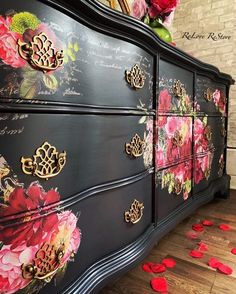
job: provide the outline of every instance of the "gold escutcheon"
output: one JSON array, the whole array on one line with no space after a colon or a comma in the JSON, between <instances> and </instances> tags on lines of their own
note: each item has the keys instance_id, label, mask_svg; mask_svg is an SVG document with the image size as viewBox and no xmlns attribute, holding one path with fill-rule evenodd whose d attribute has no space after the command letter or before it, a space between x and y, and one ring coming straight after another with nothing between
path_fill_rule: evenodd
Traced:
<instances>
[{"instance_id":1,"label":"gold escutcheon","mask_svg":"<svg viewBox=\"0 0 236 294\"><path fill-rule=\"evenodd\" d=\"M175 179L173 191L176 195L180 195L182 191L182 184L179 179Z\"/></svg>"},{"instance_id":2,"label":"gold escutcheon","mask_svg":"<svg viewBox=\"0 0 236 294\"><path fill-rule=\"evenodd\" d=\"M209 102L210 101L213 99L213 91L209 88L207 88L204 92L204 96L205 100Z\"/></svg>"},{"instance_id":3,"label":"gold escutcheon","mask_svg":"<svg viewBox=\"0 0 236 294\"><path fill-rule=\"evenodd\" d=\"M125 146L125 150L127 154L136 158L142 156L142 155L144 151L145 146L145 142L142 140L138 134L135 134L135 135L132 139L130 143L126 143Z\"/></svg>"},{"instance_id":4,"label":"gold escutcheon","mask_svg":"<svg viewBox=\"0 0 236 294\"><path fill-rule=\"evenodd\" d=\"M138 64L136 64L131 68L130 72L129 70L126 70L125 73L126 80L130 85L131 87L135 89L139 89L143 88L145 82L146 76L145 78L144 72L143 72Z\"/></svg>"},{"instance_id":5,"label":"gold escutcheon","mask_svg":"<svg viewBox=\"0 0 236 294\"><path fill-rule=\"evenodd\" d=\"M183 84L178 80L177 80L173 86L173 92L176 98L177 96L178 98L183 96L186 95L186 91Z\"/></svg>"},{"instance_id":6,"label":"gold escutcheon","mask_svg":"<svg viewBox=\"0 0 236 294\"><path fill-rule=\"evenodd\" d=\"M46 243L44 243L41 247L36 253L34 258L30 264L22 264L21 268L22 272L22 275L24 279L31 279L42 280L47 283L50 282L53 276L57 271L60 267L61 263L61 260L65 254L65 246L63 243L58 249L54 247L56 246Z\"/></svg>"},{"instance_id":7,"label":"gold escutcheon","mask_svg":"<svg viewBox=\"0 0 236 294\"><path fill-rule=\"evenodd\" d=\"M38 148L32 158L26 158L22 157L21 159L22 167L23 172L28 175L38 176L40 178L48 180L48 179L57 175L60 173L66 162L66 152L64 151L60 153L57 152L56 148L47 142L44 142L42 146Z\"/></svg>"},{"instance_id":8,"label":"gold escutcheon","mask_svg":"<svg viewBox=\"0 0 236 294\"><path fill-rule=\"evenodd\" d=\"M144 205L137 200L135 199L133 203L131 205L130 210L125 212L125 221L128 223L136 224L137 223L140 221L143 215Z\"/></svg>"},{"instance_id":9,"label":"gold escutcheon","mask_svg":"<svg viewBox=\"0 0 236 294\"><path fill-rule=\"evenodd\" d=\"M184 143L183 137L181 133L178 131L176 131L172 139L172 142L174 146L178 147L182 147Z\"/></svg>"},{"instance_id":10,"label":"gold escutcheon","mask_svg":"<svg viewBox=\"0 0 236 294\"><path fill-rule=\"evenodd\" d=\"M53 42L49 39L45 33L41 32L41 33L33 37L31 42L27 43L22 42L19 38L17 41L18 47L18 52L20 56L30 64L34 68L46 72L54 70L63 65L64 57L63 50L60 51L56 51L53 46Z\"/></svg>"}]
</instances>

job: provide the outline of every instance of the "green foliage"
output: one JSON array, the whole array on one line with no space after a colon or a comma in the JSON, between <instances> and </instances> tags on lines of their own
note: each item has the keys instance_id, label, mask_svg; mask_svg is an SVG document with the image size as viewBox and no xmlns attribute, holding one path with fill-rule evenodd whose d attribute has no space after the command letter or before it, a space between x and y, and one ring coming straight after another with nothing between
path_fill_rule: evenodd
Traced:
<instances>
[{"instance_id":1,"label":"green foliage","mask_svg":"<svg viewBox=\"0 0 236 294\"><path fill-rule=\"evenodd\" d=\"M35 30L38 26L40 23L40 21L35 15L28 12L22 12L15 14L12 18L12 23L10 29L15 32L22 34L28 29L30 29Z\"/></svg>"},{"instance_id":2,"label":"green foliage","mask_svg":"<svg viewBox=\"0 0 236 294\"><path fill-rule=\"evenodd\" d=\"M45 74L43 77L43 79L45 86L49 89L54 91L57 90L58 86L58 82L55 76L51 74L49 75L50 74Z\"/></svg>"},{"instance_id":3,"label":"green foliage","mask_svg":"<svg viewBox=\"0 0 236 294\"><path fill-rule=\"evenodd\" d=\"M34 98L39 91L40 89L40 82L42 74L42 73L39 72L31 69L32 68L28 67L24 70L23 74L23 78L22 82L20 86L20 97L26 99L30 99Z\"/></svg>"}]
</instances>

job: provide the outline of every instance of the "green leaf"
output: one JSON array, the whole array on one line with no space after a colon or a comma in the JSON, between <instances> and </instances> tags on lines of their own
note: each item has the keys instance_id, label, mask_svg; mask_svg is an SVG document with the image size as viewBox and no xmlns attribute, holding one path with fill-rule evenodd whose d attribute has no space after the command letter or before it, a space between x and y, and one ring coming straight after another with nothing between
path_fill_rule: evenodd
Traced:
<instances>
[{"instance_id":1,"label":"green leaf","mask_svg":"<svg viewBox=\"0 0 236 294\"><path fill-rule=\"evenodd\" d=\"M45 74L43 77L43 80L46 87L51 90L55 90L53 91L57 90L58 86L58 82L55 76L51 74L49 75Z\"/></svg>"},{"instance_id":2,"label":"green leaf","mask_svg":"<svg viewBox=\"0 0 236 294\"><path fill-rule=\"evenodd\" d=\"M67 49L66 54L67 52L68 57L69 56L72 61L75 61L76 60L76 56L75 55L71 49Z\"/></svg>"},{"instance_id":3,"label":"green leaf","mask_svg":"<svg viewBox=\"0 0 236 294\"><path fill-rule=\"evenodd\" d=\"M207 116L204 116L203 121L203 123L206 127L207 123Z\"/></svg>"},{"instance_id":4,"label":"green leaf","mask_svg":"<svg viewBox=\"0 0 236 294\"><path fill-rule=\"evenodd\" d=\"M24 74L24 78L20 86L20 97L26 99L33 99L37 94L40 90L40 78L38 78L37 71L35 75L35 72L27 72Z\"/></svg>"},{"instance_id":5,"label":"green leaf","mask_svg":"<svg viewBox=\"0 0 236 294\"><path fill-rule=\"evenodd\" d=\"M69 42L68 47L69 48L73 49L73 43L71 42Z\"/></svg>"},{"instance_id":6,"label":"green leaf","mask_svg":"<svg viewBox=\"0 0 236 294\"><path fill-rule=\"evenodd\" d=\"M139 121L139 124L144 124L146 121L147 117L146 116L142 116Z\"/></svg>"},{"instance_id":7,"label":"green leaf","mask_svg":"<svg viewBox=\"0 0 236 294\"><path fill-rule=\"evenodd\" d=\"M79 51L79 46L77 42L74 44L74 51L77 52Z\"/></svg>"}]
</instances>

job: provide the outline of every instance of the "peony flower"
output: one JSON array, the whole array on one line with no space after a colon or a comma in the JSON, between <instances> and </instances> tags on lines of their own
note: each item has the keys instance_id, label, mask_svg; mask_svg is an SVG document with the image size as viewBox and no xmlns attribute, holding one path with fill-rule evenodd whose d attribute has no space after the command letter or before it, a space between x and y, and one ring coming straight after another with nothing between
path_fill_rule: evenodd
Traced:
<instances>
[{"instance_id":1,"label":"peony flower","mask_svg":"<svg viewBox=\"0 0 236 294\"><path fill-rule=\"evenodd\" d=\"M159 168L163 166L166 162L166 158L162 150L156 148L156 157L155 155L156 162L155 164L157 168Z\"/></svg>"},{"instance_id":2,"label":"peony flower","mask_svg":"<svg viewBox=\"0 0 236 294\"><path fill-rule=\"evenodd\" d=\"M52 235L50 242L51 244L55 245L56 248L59 248L61 244L65 244L65 254L61 262L62 262L62 266L68 261L71 255L72 254L76 253L79 247L81 239L81 234L79 230L76 226L78 218L70 211L66 211L59 214L58 215L58 221L57 226L58 230Z\"/></svg>"},{"instance_id":3,"label":"peony flower","mask_svg":"<svg viewBox=\"0 0 236 294\"><path fill-rule=\"evenodd\" d=\"M159 95L159 100L158 98L159 103L158 107L159 111L169 111L171 108L171 96L168 91L167 89L163 90L162 90Z\"/></svg>"},{"instance_id":4,"label":"peony flower","mask_svg":"<svg viewBox=\"0 0 236 294\"><path fill-rule=\"evenodd\" d=\"M201 167L201 163L200 159L196 159L195 161L194 176L194 183L198 184L201 180L205 177Z\"/></svg>"},{"instance_id":5,"label":"peony flower","mask_svg":"<svg viewBox=\"0 0 236 294\"><path fill-rule=\"evenodd\" d=\"M9 197L9 205L0 207L0 212L2 216L8 216L23 213L23 217L20 219L21 223L11 227L2 228L0 232L0 240L4 240L4 245L11 245L11 250L21 245L26 243L27 246L33 246L41 242L48 241L52 232L57 229L58 217L56 213L51 213L53 214L43 212L43 217L41 217L41 209L45 206L53 203L57 203L60 199L60 195L54 190L50 190L46 193L43 189L37 182L33 182L26 191L22 188L18 187L13 191ZM35 210L32 216L37 219L31 220L31 215L26 213Z\"/></svg>"},{"instance_id":6,"label":"peony flower","mask_svg":"<svg viewBox=\"0 0 236 294\"><path fill-rule=\"evenodd\" d=\"M1 293L5 293L9 294L14 293L19 290L24 288L32 281L29 279L24 279L22 275L21 265L30 263L34 257L38 249L37 247L30 247L28 248L24 246L18 247L13 250L10 249L10 246L3 246L0 252L0 288Z\"/></svg>"},{"instance_id":7,"label":"peony flower","mask_svg":"<svg viewBox=\"0 0 236 294\"><path fill-rule=\"evenodd\" d=\"M1 15L0 18L0 59L6 64L16 68L22 67L26 65L26 61L20 57L18 53L17 46L17 41L18 39L22 40L22 35L18 34L20 33L10 31L9 26L10 28L11 22L11 18L9 17L8 16L5 20Z\"/></svg>"},{"instance_id":8,"label":"peony flower","mask_svg":"<svg viewBox=\"0 0 236 294\"><path fill-rule=\"evenodd\" d=\"M167 119L167 123L165 127L166 135L167 133L168 138L172 138L177 130L178 130L180 120L176 117L168 117Z\"/></svg>"},{"instance_id":9,"label":"peony flower","mask_svg":"<svg viewBox=\"0 0 236 294\"><path fill-rule=\"evenodd\" d=\"M146 13L147 9L147 5L145 0L134 0L131 7L131 15L139 19L142 19Z\"/></svg>"},{"instance_id":10,"label":"peony flower","mask_svg":"<svg viewBox=\"0 0 236 294\"><path fill-rule=\"evenodd\" d=\"M149 13L150 17L154 18L155 17L161 15L169 14L173 11L175 10L176 6L177 6L179 1L177 0L150 0L150 3L151 5L149 9Z\"/></svg>"}]
</instances>

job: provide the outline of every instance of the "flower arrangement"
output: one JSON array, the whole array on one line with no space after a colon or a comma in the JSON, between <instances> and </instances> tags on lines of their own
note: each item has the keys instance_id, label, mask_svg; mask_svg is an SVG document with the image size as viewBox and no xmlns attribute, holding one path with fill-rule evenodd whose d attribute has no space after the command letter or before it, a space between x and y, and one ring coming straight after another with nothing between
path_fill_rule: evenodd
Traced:
<instances>
[{"instance_id":1,"label":"flower arrangement","mask_svg":"<svg viewBox=\"0 0 236 294\"><path fill-rule=\"evenodd\" d=\"M131 7L131 15L141 20L145 23L152 27L155 33L164 40L168 42L172 42L172 37L168 29L163 25L169 25L173 18L173 14L176 8L179 3L179 0L134 0Z\"/></svg>"}]
</instances>

